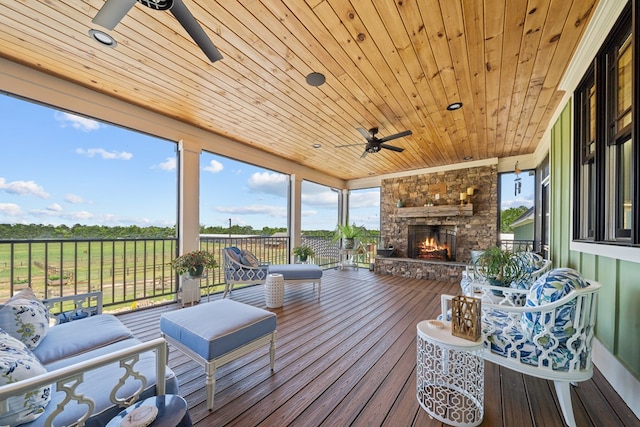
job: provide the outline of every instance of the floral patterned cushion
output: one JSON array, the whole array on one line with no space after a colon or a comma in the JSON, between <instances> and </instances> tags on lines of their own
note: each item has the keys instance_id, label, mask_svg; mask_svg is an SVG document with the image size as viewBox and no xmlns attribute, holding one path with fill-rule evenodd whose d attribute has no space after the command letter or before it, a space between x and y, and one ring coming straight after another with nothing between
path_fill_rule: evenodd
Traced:
<instances>
[{"instance_id":1,"label":"floral patterned cushion","mask_svg":"<svg viewBox=\"0 0 640 427\"><path fill-rule=\"evenodd\" d=\"M544 365L549 364L553 370L567 371L574 356L570 350L563 346L559 346L543 355L544 346L539 347L527 339L523 332L511 323L508 316L499 311L488 311L483 314L483 333L485 336L485 345L489 347L490 351L503 357L507 357L519 359L522 363L538 366L540 356L544 357L542 364ZM584 361L580 363L584 366Z\"/></svg>"},{"instance_id":2,"label":"floral patterned cushion","mask_svg":"<svg viewBox=\"0 0 640 427\"><path fill-rule=\"evenodd\" d=\"M35 348L45 336L49 328L49 313L45 305L37 299L31 290L27 288L21 291L8 300L4 305L0 305L0 327L10 335L20 340L31 349Z\"/></svg>"},{"instance_id":3,"label":"floral patterned cushion","mask_svg":"<svg viewBox=\"0 0 640 427\"><path fill-rule=\"evenodd\" d=\"M544 274L533 284L527 295L525 307L535 307L554 302L569 294L572 290L586 287L588 284L577 271L570 268L558 268ZM575 299L556 310L556 317L554 325L549 332L562 343L575 332L571 322L575 313ZM529 341L543 330L542 324L551 322L549 317L541 319L539 313L523 313L521 320L522 329ZM551 312L544 315L550 316Z\"/></svg>"},{"instance_id":4,"label":"floral patterned cushion","mask_svg":"<svg viewBox=\"0 0 640 427\"><path fill-rule=\"evenodd\" d=\"M26 345L0 328L0 386L16 382L46 373L46 370ZM46 386L32 392L19 396L10 397L7 401L7 411L0 414L0 425L16 426L37 419L44 411L51 397L51 386Z\"/></svg>"}]
</instances>

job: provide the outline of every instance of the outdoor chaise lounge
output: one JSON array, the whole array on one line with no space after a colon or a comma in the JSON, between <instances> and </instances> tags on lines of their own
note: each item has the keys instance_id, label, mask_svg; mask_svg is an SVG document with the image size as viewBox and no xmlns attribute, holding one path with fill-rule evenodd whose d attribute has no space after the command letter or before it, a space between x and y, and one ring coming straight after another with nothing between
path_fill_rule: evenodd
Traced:
<instances>
[{"instance_id":1,"label":"outdoor chaise lounge","mask_svg":"<svg viewBox=\"0 0 640 427\"><path fill-rule=\"evenodd\" d=\"M285 284L304 283L312 282L315 290L316 282L318 285L318 298L320 298L321 288L322 269L318 266L314 264L274 264L272 265L261 263L251 252L234 247L228 247L224 249L224 263L225 285L224 298L232 291L235 284L264 284L268 274L282 274L284 279Z\"/></svg>"}]
</instances>

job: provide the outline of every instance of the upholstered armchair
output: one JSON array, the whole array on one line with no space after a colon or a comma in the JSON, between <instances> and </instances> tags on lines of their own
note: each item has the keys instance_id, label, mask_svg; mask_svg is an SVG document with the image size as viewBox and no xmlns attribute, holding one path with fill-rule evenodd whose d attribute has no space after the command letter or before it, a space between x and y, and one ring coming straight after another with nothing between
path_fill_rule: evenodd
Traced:
<instances>
[{"instance_id":1,"label":"upholstered armchair","mask_svg":"<svg viewBox=\"0 0 640 427\"><path fill-rule=\"evenodd\" d=\"M597 295L600 288L600 283L584 280L576 270L564 268L552 270L538 279L528 290L481 285L473 287L474 295L482 299L482 338L485 346L484 359L525 374L553 381L566 424L575 427L569 384L592 378L592 341L596 316Z\"/></svg>"},{"instance_id":2,"label":"upholstered armchair","mask_svg":"<svg viewBox=\"0 0 640 427\"><path fill-rule=\"evenodd\" d=\"M228 247L223 249L224 264L225 288L223 298L226 298L227 294L231 292L235 284L244 284L248 285L261 284L265 282L268 272L268 264L260 263L252 253L235 247Z\"/></svg>"}]
</instances>

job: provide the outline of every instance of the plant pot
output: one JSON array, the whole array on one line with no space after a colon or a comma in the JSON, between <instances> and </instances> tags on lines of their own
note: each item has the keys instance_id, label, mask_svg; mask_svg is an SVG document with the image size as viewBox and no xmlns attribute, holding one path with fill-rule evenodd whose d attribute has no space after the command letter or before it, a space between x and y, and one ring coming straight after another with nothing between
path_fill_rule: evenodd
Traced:
<instances>
[{"instance_id":1,"label":"plant pot","mask_svg":"<svg viewBox=\"0 0 640 427\"><path fill-rule=\"evenodd\" d=\"M188 272L188 275L192 278L197 278L202 276L204 271L204 265L200 265L190 269Z\"/></svg>"},{"instance_id":2,"label":"plant pot","mask_svg":"<svg viewBox=\"0 0 640 427\"><path fill-rule=\"evenodd\" d=\"M343 248L346 249L353 249L355 246L355 239L353 238L344 238L343 241Z\"/></svg>"},{"instance_id":3,"label":"plant pot","mask_svg":"<svg viewBox=\"0 0 640 427\"><path fill-rule=\"evenodd\" d=\"M306 256L298 256L299 261L303 263L307 261L308 257L308 256L304 255Z\"/></svg>"}]
</instances>

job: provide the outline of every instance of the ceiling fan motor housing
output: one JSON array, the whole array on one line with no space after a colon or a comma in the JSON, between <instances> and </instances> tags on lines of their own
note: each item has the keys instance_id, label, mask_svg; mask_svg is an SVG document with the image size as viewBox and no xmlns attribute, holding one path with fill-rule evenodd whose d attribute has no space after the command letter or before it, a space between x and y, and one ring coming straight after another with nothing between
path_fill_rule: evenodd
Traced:
<instances>
[{"instance_id":1,"label":"ceiling fan motor housing","mask_svg":"<svg viewBox=\"0 0 640 427\"><path fill-rule=\"evenodd\" d=\"M173 0L137 0L139 3L149 8L156 10L169 10L173 5Z\"/></svg>"}]
</instances>

